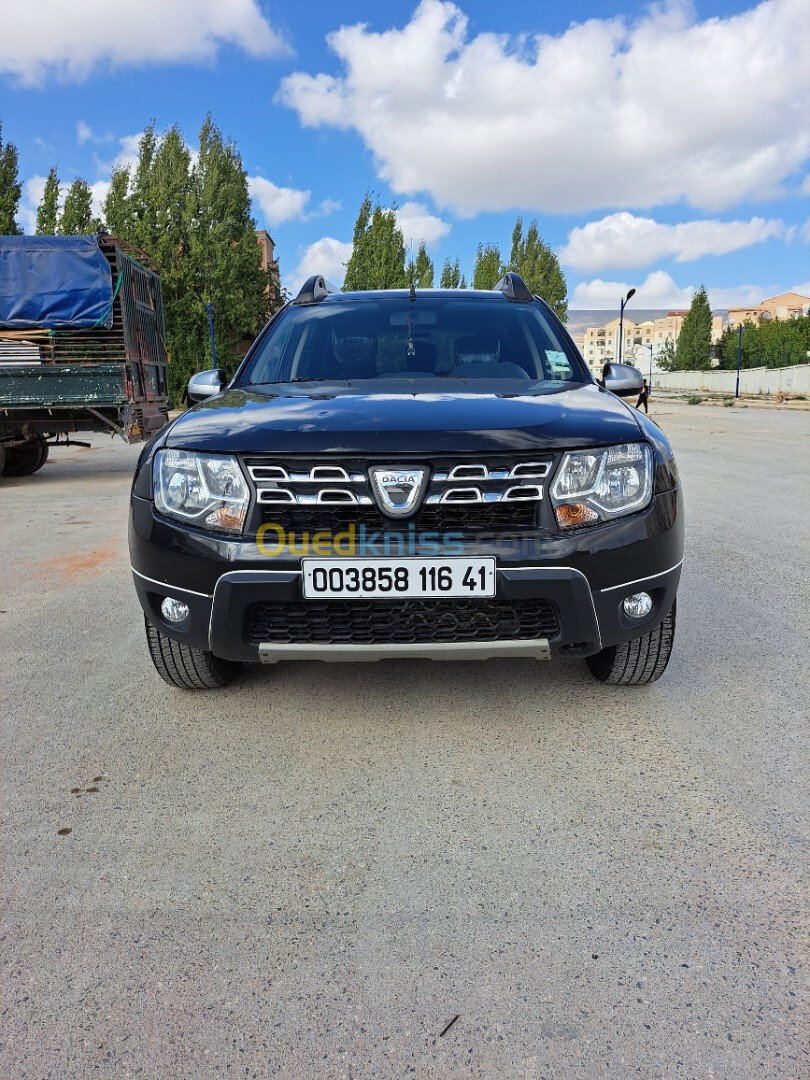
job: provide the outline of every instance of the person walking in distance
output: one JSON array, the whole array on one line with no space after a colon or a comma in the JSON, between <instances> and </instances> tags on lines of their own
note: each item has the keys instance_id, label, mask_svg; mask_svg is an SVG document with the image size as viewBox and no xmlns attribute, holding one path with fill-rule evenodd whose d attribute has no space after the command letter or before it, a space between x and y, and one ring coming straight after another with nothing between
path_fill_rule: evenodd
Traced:
<instances>
[{"instance_id":1,"label":"person walking in distance","mask_svg":"<svg viewBox=\"0 0 810 1080\"><path fill-rule=\"evenodd\" d=\"M650 394L648 383L645 378L643 381L643 386L636 404L636 408L639 409L643 405L646 414L648 414L648 406L649 392Z\"/></svg>"}]
</instances>

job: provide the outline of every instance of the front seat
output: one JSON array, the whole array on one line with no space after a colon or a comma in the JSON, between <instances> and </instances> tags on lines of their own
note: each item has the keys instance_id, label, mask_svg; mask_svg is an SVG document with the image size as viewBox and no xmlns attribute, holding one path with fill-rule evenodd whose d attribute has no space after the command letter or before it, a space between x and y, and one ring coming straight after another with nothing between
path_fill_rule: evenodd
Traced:
<instances>
[{"instance_id":1,"label":"front seat","mask_svg":"<svg viewBox=\"0 0 810 1080\"><path fill-rule=\"evenodd\" d=\"M376 336L365 333L341 333L333 332L333 349L342 370L342 377L349 380L369 379L376 375L377 344Z\"/></svg>"},{"instance_id":2,"label":"front seat","mask_svg":"<svg viewBox=\"0 0 810 1080\"><path fill-rule=\"evenodd\" d=\"M452 378L483 378L528 380L529 376L525 370L516 363L500 361L500 341L495 335L488 333L475 333L458 338L455 344L455 352L456 365L449 373Z\"/></svg>"}]
</instances>

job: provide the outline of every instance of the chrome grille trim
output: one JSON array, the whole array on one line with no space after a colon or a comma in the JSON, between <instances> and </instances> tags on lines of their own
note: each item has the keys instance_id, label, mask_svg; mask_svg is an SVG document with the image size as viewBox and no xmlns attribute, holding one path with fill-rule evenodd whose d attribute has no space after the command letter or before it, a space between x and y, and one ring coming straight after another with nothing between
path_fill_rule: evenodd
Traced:
<instances>
[{"instance_id":1,"label":"chrome grille trim","mask_svg":"<svg viewBox=\"0 0 810 1080\"><path fill-rule=\"evenodd\" d=\"M435 472L432 477L432 482L443 483L462 480L501 481L511 479L541 479L547 476L551 468L551 462L526 462L517 464L508 469L490 469L487 465L474 463L456 465L449 472L439 471Z\"/></svg>"},{"instance_id":2,"label":"chrome grille trim","mask_svg":"<svg viewBox=\"0 0 810 1080\"><path fill-rule=\"evenodd\" d=\"M474 487L462 488L452 488L440 494L430 494L425 501L426 505L460 505L472 503L481 503L488 504L495 503L541 501L543 497L543 489L539 486L514 485L503 492L483 492L478 488Z\"/></svg>"},{"instance_id":3,"label":"chrome grille trim","mask_svg":"<svg viewBox=\"0 0 810 1080\"><path fill-rule=\"evenodd\" d=\"M369 496L359 495L348 489L325 488L315 493L297 493L288 489L281 489L257 488L257 501L261 504L278 504L304 506L327 505L373 505L373 501Z\"/></svg>"},{"instance_id":4,"label":"chrome grille trim","mask_svg":"<svg viewBox=\"0 0 810 1080\"><path fill-rule=\"evenodd\" d=\"M257 489L257 499L259 503L276 503L293 504L297 502L294 493L288 490L282 489Z\"/></svg>"},{"instance_id":5,"label":"chrome grille trim","mask_svg":"<svg viewBox=\"0 0 810 1080\"><path fill-rule=\"evenodd\" d=\"M270 480L278 482L316 484L340 482L345 483L368 484L367 477L361 473L354 473L350 474L341 466L315 466L307 472L290 472L282 466L270 465L248 465L248 471L254 481L259 482Z\"/></svg>"},{"instance_id":6,"label":"chrome grille trim","mask_svg":"<svg viewBox=\"0 0 810 1080\"><path fill-rule=\"evenodd\" d=\"M548 474L551 468L551 462L528 462L526 463L520 463L512 467L509 473L509 479L538 479L545 478Z\"/></svg>"},{"instance_id":7,"label":"chrome grille trim","mask_svg":"<svg viewBox=\"0 0 810 1080\"><path fill-rule=\"evenodd\" d=\"M302 457L288 459L276 464L270 455L245 455L244 466L255 486L257 506L282 506L294 521L296 511L303 514L324 507L379 508L372 489L369 470L380 464L398 469L402 454L386 459L385 455L365 456L347 455L345 460L326 464ZM552 472L554 456L551 452L544 461L519 461L516 455L495 452L484 460L463 461L451 454L438 455L438 468L429 473L422 505L435 514L438 507L456 508L460 514L466 506L494 506L521 503L540 503L544 498L544 480ZM403 467L416 467L420 456L414 454ZM429 458L419 466L429 468ZM418 518L419 510L408 516Z\"/></svg>"}]
</instances>

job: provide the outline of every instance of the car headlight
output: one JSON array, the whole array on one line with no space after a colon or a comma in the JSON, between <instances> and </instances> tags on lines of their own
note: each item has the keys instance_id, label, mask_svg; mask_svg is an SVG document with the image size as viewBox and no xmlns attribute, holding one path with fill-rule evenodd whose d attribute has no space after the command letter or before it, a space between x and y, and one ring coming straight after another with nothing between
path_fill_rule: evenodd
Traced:
<instances>
[{"instance_id":1,"label":"car headlight","mask_svg":"<svg viewBox=\"0 0 810 1080\"><path fill-rule=\"evenodd\" d=\"M635 512L649 505L652 493L653 470L651 449L646 443L630 443L592 451L581 451L565 454L551 489L551 496L558 524L562 529L597 523Z\"/></svg>"},{"instance_id":2,"label":"car headlight","mask_svg":"<svg viewBox=\"0 0 810 1080\"><path fill-rule=\"evenodd\" d=\"M170 449L158 451L154 460L154 500L156 509L163 515L197 525L202 528L233 533L241 533L249 504L249 490L236 458L226 455L210 455Z\"/></svg>"}]
</instances>

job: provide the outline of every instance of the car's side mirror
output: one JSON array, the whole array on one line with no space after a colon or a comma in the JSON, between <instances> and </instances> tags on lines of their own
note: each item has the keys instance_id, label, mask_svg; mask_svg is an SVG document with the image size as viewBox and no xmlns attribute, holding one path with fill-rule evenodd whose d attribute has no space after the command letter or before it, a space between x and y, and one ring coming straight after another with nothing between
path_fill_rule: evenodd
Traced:
<instances>
[{"instance_id":1,"label":"car's side mirror","mask_svg":"<svg viewBox=\"0 0 810 1080\"><path fill-rule=\"evenodd\" d=\"M187 389L187 396L189 403L195 404L221 392L227 381L225 373L222 369L214 368L193 375L189 381Z\"/></svg>"},{"instance_id":2,"label":"car's side mirror","mask_svg":"<svg viewBox=\"0 0 810 1080\"><path fill-rule=\"evenodd\" d=\"M640 394L643 388L643 375L638 369L630 365L615 363L611 362L604 378L604 384L606 389L620 397L629 397Z\"/></svg>"}]
</instances>

